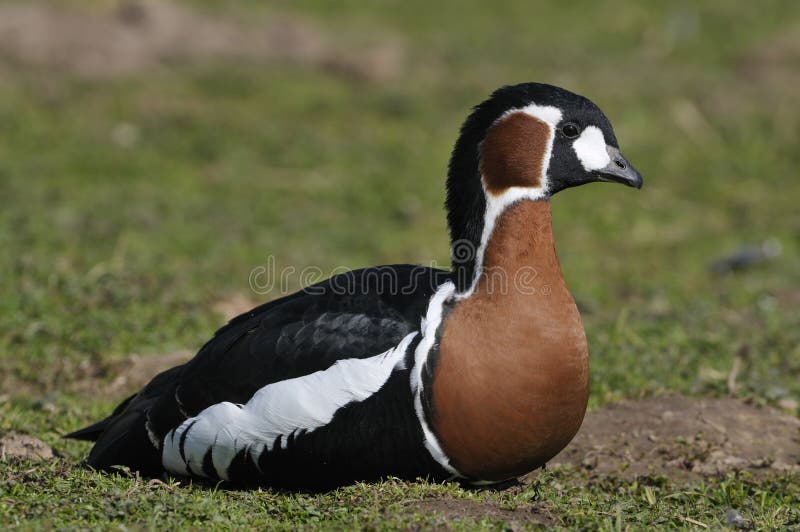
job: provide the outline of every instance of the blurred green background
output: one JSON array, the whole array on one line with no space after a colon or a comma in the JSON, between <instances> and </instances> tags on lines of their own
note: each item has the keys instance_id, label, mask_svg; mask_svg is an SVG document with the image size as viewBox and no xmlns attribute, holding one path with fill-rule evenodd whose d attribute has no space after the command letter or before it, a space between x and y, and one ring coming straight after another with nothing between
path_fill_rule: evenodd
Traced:
<instances>
[{"instance_id":1,"label":"blurred green background","mask_svg":"<svg viewBox=\"0 0 800 532\"><path fill-rule=\"evenodd\" d=\"M133 352L148 358L199 347L224 320L219 304L234 297L252 304L281 294L253 294L247 276L273 255L280 267L354 268L383 263L449 264L442 186L450 149L468 109L501 85L533 80L559 85L591 98L611 117L623 152L646 178L641 192L601 184L568 191L552 200L558 249L567 280L582 309L592 357L592 407L623 398L674 391L695 395L733 395L766 402L796 416L800 397L800 149L800 5L796 2L437 2L416 1L128 2L0 2L0 427L36 434L75 461L87 446L59 441L58 436L107 412L117 398L95 393ZM775 260L732 274L712 274L709 264L728 253L771 240L783 250ZM734 363L738 368L734 387L726 382Z\"/></svg>"}]
</instances>

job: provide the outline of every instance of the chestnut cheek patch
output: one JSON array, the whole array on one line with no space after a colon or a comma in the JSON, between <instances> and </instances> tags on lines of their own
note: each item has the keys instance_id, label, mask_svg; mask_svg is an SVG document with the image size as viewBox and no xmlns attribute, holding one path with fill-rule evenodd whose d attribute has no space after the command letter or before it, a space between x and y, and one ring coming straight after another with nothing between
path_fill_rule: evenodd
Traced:
<instances>
[{"instance_id":1,"label":"chestnut cheek patch","mask_svg":"<svg viewBox=\"0 0 800 532\"><path fill-rule=\"evenodd\" d=\"M498 194L511 187L539 188L543 184L542 170L549 154L550 128L546 122L522 112L516 112L500 120L490 128L481 146L481 159L480 168L487 191Z\"/></svg>"}]
</instances>

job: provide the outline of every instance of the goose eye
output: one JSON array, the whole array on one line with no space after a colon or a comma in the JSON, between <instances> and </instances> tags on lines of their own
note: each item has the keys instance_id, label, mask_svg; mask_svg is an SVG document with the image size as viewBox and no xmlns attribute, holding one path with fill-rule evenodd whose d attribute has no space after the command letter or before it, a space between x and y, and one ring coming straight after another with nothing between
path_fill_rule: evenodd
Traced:
<instances>
[{"instance_id":1,"label":"goose eye","mask_svg":"<svg viewBox=\"0 0 800 532\"><path fill-rule=\"evenodd\" d=\"M562 128L562 132L565 136L569 138L573 138L577 137L580 133L580 129L576 124L572 123L566 123Z\"/></svg>"}]
</instances>

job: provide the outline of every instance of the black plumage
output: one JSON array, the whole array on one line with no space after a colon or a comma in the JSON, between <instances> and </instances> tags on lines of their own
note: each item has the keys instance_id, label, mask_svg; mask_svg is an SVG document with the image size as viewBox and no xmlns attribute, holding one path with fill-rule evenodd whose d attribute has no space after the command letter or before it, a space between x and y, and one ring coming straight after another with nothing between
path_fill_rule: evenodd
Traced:
<instances>
[{"instance_id":1,"label":"black plumage","mask_svg":"<svg viewBox=\"0 0 800 532\"><path fill-rule=\"evenodd\" d=\"M232 320L218 331L190 362L160 374L137 394L123 402L107 419L67 436L96 441L87 461L90 466L103 469L116 465L125 465L154 477L164 472L159 451L151 442L152 438L160 440L188 417L195 416L207 407L221 402L244 403L258 390L269 384L327 369L339 359L370 357L394 347L409 333L418 329L430 298L438 286L451 279L450 272L413 265L392 265L352 271L338 275L293 294L264 304ZM382 398L387 392L382 389L375 399L353 407L358 412L375 408L372 403L386 404L389 415L370 417L374 434L391 434L391 426L408 427L410 422L399 417L413 415L413 409L405 410ZM296 440L287 452L299 457L300 451L293 451L295 445L305 447L321 440L319 434L335 435L337 423ZM358 467L348 466L352 480L367 477L363 459ZM270 478L285 485L291 484L290 476L280 473L289 467L288 463ZM412 476L432 469L416 467L411 463L402 466ZM249 480L237 464L235 476L242 481ZM387 386L396 387L398 377L393 375ZM347 411L336 416L367 415ZM385 419L386 426L381 428L375 419ZM342 422L340 432L350 426Z\"/></svg>"},{"instance_id":2,"label":"black plumage","mask_svg":"<svg viewBox=\"0 0 800 532\"><path fill-rule=\"evenodd\" d=\"M351 482L376 480L387 475L410 479L426 477L432 480L442 480L452 476L432 459L423 446L423 434L414 413L412 392L409 386L409 369L396 370L379 391L364 401L352 403L339 410L329 424L312 432L298 432L289 436L284 449L280 442L273 450L262 453L257 467L243 454L238 455L228 471L231 480L245 484L266 482L273 486L292 488L309 488L324 489ZM410 354L416 346L418 338L409 348ZM256 470L264 473L255 475Z\"/></svg>"}]
</instances>

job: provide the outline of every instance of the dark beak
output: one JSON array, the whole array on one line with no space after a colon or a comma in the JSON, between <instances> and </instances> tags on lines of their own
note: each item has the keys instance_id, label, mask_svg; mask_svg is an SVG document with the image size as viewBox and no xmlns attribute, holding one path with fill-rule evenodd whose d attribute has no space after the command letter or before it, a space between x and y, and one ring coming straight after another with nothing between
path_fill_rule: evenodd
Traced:
<instances>
[{"instance_id":1,"label":"dark beak","mask_svg":"<svg viewBox=\"0 0 800 532\"><path fill-rule=\"evenodd\" d=\"M619 183L639 189L643 186L643 179L640 173L625 159L617 148L607 146L607 151L611 161L607 166L594 172L599 181L614 182Z\"/></svg>"}]
</instances>

